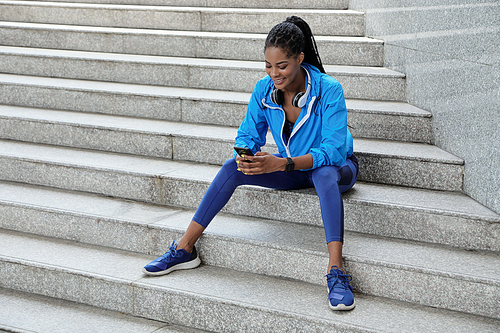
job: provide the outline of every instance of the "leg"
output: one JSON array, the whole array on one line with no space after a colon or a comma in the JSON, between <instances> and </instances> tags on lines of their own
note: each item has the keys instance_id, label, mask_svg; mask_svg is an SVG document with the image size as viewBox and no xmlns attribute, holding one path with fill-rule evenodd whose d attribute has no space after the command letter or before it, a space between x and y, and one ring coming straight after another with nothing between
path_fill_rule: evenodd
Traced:
<instances>
[{"instance_id":1,"label":"leg","mask_svg":"<svg viewBox=\"0 0 500 333\"><path fill-rule=\"evenodd\" d=\"M237 187L241 185L255 185L270 188L284 190L312 187L312 184L306 174L298 171L293 173L279 172L257 175L245 175L241 172L236 170L238 169L235 159L229 159L223 166L212 182L204 196L193 218L194 221L206 228L211 221L215 216L227 203Z\"/></svg>"},{"instance_id":2,"label":"leg","mask_svg":"<svg viewBox=\"0 0 500 333\"><path fill-rule=\"evenodd\" d=\"M343 245L342 242L338 241L332 241L327 244L329 254L329 258L328 273L332 266L337 266L340 270L344 271L342 259L342 249Z\"/></svg>"},{"instance_id":3,"label":"leg","mask_svg":"<svg viewBox=\"0 0 500 333\"><path fill-rule=\"evenodd\" d=\"M336 266L343 271L342 256L342 249L344 229L344 213L343 202L341 194L351 188L357 179L357 163L355 163L349 158L344 165L339 167L335 166L326 166L315 169L312 173L312 179L320 200L321 211L324 225L326 238L329 254L329 261L328 272L332 266Z\"/></svg>"},{"instance_id":4,"label":"leg","mask_svg":"<svg viewBox=\"0 0 500 333\"><path fill-rule=\"evenodd\" d=\"M198 223L192 220L186 231L184 235L178 243L177 245L177 249L183 249L187 251L185 252L192 253L193 251L194 245L199 238L202 234L205 229L206 228L202 226Z\"/></svg>"},{"instance_id":5,"label":"leg","mask_svg":"<svg viewBox=\"0 0 500 333\"><path fill-rule=\"evenodd\" d=\"M344 228L343 213L343 202L339 186L340 176L338 167L334 166L324 166L314 170L312 174L313 182L320 201L321 212L326 236L326 242L328 245L330 257L330 262L336 266L341 267L341 258Z\"/></svg>"},{"instance_id":6,"label":"leg","mask_svg":"<svg viewBox=\"0 0 500 333\"><path fill-rule=\"evenodd\" d=\"M284 190L311 187L312 185L305 173L297 172L290 174L283 172L276 172L268 174L256 175L245 175L237 170L237 165L234 159L226 161L209 187L202 200L185 234L177 245L177 249L183 249L191 253L194 245L208 225L219 211L223 208L234 192L237 187L241 185L255 185Z\"/></svg>"},{"instance_id":7,"label":"leg","mask_svg":"<svg viewBox=\"0 0 500 333\"><path fill-rule=\"evenodd\" d=\"M321 209L329 255L329 262L327 278L329 293L329 307L334 310L352 310L355 306L355 302L352 288L349 284L351 277L344 273L342 258L343 235L344 229L344 216L343 203L341 193L352 187L356 180L357 176L357 165L352 160L348 160L345 165L340 167L330 166L321 167L314 170L312 174L313 181L320 200Z\"/></svg>"}]
</instances>

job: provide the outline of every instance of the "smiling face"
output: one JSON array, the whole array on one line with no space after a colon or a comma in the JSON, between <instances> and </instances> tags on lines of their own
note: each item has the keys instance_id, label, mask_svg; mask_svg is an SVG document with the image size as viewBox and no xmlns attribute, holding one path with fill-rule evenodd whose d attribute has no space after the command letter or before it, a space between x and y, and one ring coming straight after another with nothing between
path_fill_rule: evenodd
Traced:
<instances>
[{"instance_id":1,"label":"smiling face","mask_svg":"<svg viewBox=\"0 0 500 333\"><path fill-rule=\"evenodd\" d=\"M301 52L298 56L288 57L286 53L280 47L267 47L265 51L265 56L266 72L272 79L276 88L282 90L297 91L302 83L301 80L296 80L301 71L301 64L304 58L304 53Z\"/></svg>"}]
</instances>

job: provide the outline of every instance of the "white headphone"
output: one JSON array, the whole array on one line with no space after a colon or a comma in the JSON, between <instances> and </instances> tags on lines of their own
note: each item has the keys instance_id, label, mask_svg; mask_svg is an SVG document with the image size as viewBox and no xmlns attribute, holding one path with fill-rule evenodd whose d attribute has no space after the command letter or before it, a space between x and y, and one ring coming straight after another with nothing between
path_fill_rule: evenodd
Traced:
<instances>
[{"instance_id":1,"label":"white headphone","mask_svg":"<svg viewBox=\"0 0 500 333\"><path fill-rule=\"evenodd\" d=\"M301 108L306 105L307 99L311 89L311 80L310 75L307 69L302 66L305 70L308 78L307 83L307 87L305 92L299 92L293 96L292 100L292 104L294 107ZM284 101L284 96L282 91L274 87L271 93L271 101L278 105L282 105Z\"/></svg>"}]
</instances>

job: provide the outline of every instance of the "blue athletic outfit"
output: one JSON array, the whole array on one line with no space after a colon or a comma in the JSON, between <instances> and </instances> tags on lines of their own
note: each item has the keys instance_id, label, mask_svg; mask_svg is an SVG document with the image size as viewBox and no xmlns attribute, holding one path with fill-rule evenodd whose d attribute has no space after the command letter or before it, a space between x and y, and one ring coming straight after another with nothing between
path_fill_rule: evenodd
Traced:
<instances>
[{"instance_id":1,"label":"blue athletic outfit","mask_svg":"<svg viewBox=\"0 0 500 333\"><path fill-rule=\"evenodd\" d=\"M292 157L311 154L313 158L313 168L306 170L296 170L290 173L282 171L258 175L245 175L239 171L235 159L227 160L207 190L192 220L206 228L213 218L225 205L236 188L241 185L255 185L282 190L296 189L314 187L319 197L327 243L334 241L343 241L343 206L341 194L351 188L357 180L358 172L358 164L353 152L353 139L347 127L347 112L342 87L336 80L309 64L303 64L302 67L308 72L311 82L311 88L306 103L294 125L287 123L285 113L281 106L272 102L270 96L274 85L269 75L259 81L254 88L248 107L246 116L238 130L235 146L250 148L254 154L265 145L267 131L271 132L279 150L278 157Z\"/></svg>"}]
</instances>

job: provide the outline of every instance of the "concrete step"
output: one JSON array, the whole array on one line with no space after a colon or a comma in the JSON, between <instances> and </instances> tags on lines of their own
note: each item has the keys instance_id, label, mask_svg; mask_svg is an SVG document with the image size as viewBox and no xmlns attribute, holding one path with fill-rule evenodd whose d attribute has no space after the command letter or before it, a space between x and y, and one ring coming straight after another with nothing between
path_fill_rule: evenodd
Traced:
<instances>
[{"instance_id":1,"label":"concrete step","mask_svg":"<svg viewBox=\"0 0 500 333\"><path fill-rule=\"evenodd\" d=\"M421 109L407 103L379 101L374 101L347 99L346 104L348 111L348 122L351 134L355 137L382 139L388 140L418 142L423 143L433 143L432 120L432 116L430 112Z\"/></svg>"},{"instance_id":2,"label":"concrete step","mask_svg":"<svg viewBox=\"0 0 500 333\"><path fill-rule=\"evenodd\" d=\"M220 32L258 33L267 34L273 26L290 16L295 15L302 17L309 25L314 35L364 36L364 13L350 10L283 9L283 5L278 9L188 7L166 6L68 3L52 2L22 1L9 1L1 0L0 5L0 21L7 21L107 27L138 28L169 30Z\"/></svg>"},{"instance_id":3,"label":"concrete step","mask_svg":"<svg viewBox=\"0 0 500 333\"><path fill-rule=\"evenodd\" d=\"M156 255L162 254L171 241L180 238L194 214L194 210L136 202L86 193L54 189L17 183L0 182L0 227L5 229L125 250ZM219 213L198 243L201 257L206 264L263 274L293 278L312 283L323 284L323 276L327 260L323 228L318 225L306 225ZM461 238L453 221L448 226L450 238L469 241L481 239L484 245L488 243L492 252L482 252L458 250L455 243L454 248L411 241L403 241L378 235L372 236L347 230L344 251L345 262L359 277L354 280L355 286L366 286L369 276L360 269L381 260L412 264L429 269L436 262L431 258L446 257L452 262L484 255L489 258L499 253L498 215L496 223L486 219L476 221L479 231L485 231L484 236L471 235ZM292 270L286 269L298 261L308 264ZM221 246L231 253L230 259L218 250ZM407 228L403 221L395 221L397 228ZM257 262L247 253L252 253L261 258L263 262ZM480 265L484 259L473 259L473 263ZM280 260L281 266L265 260ZM267 256L261 251L272 251L273 256ZM237 247L245 247L245 252L237 251ZM425 251L433 251L434 255L428 255ZM405 256L403 261L399 257L403 252ZM373 263L364 259L371 258ZM466 266L462 268L471 270Z\"/></svg>"},{"instance_id":4,"label":"concrete step","mask_svg":"<svg viewBox=\"0 0 500 333\"><path fill-rule=\"evenodd\" d=\"M151 278L143 276L140 268L155 257L146 255L7 231L1 231L0 236L1 242L6 245L0 251L0 270L2 274L2 287L73 301L123 313L200 329L221 332L290 331L291 327L299 331L331 331L332 327L343 331L376 330L380 332L404 332L409 324L416 331L431 331L431 326L440 332L468 325L476 324L475 330L492 328L499 323L497 319L485 317L490 314L497 316L496 307L491 301L498 301L498 281L491 281L471 273L464 276L455 275L457 284L452 292L436 288L439 284L437 274L429 277L432 282L426 280L422 273L414 272L416 283L425 284L419 291L432 292L430 297L420 297L427 302L442 302L457 293L468 293L464 301L470 304L469 311L481 312L481 317L405 303L361 294L356 295L356 310L339 315L331 312L327 305L325 286L210 266L203 266L194 270L175 272L165 277ZM386 276L378 283L381 288L401 289ZM473 288L473 284L484 288L481 292L469 293L463 287ZM393 275L395 268L383 267L382 274ZM404 280L403 286L413 286Z\"/></svg>"},{"instance_id":5,"label":"concrete step","mask_svg":"<svg viewBox=\"0 0 500 333\"><path fill-rule=\"evenodd\" d=\"M210 59L201 59L155 56L149 56L43 49L11 47L0 46L0 71L4 73L101 81L194 88L203 88L232 91L251 92L256 82L266 75L263 62ZM404 89L404 75L384 68L376 68L353 66L340 66L326 65L325 69L328 74L348 85L345 89L356 89L355 85L363 85L374 84L378 81L385 80L384 84L388 84L394 89L399 90ZM353 62L350 57L342 62L348 63Z\"/></svg>"},{"instance_id":6,"label":"concrete step","mask_svg":"<svg viewBox=\"0 0 500 333\"><path fill-rule=\"evenodd\" d=\"M116 4L158 5L161 6L184 6L215 7L238 8L258 8L262 9L289 8L304 9L304 2L300 0L257 0L253 1L237 0L41 0L52 2L93 3ZM347 9L348 5L348 0L309 0L307 3L307 8L314 9Z\"/></svg>"},{"instance_id":7,"label":"concrete step","mask_svg":"<svg viewBox=\"0 0 500 333\"><path fill-rule=\"evenodd\" d=\"M47 78L16 75L0 74L0 103L5 104L66 110L101 113L117 115L158 119L173 121L197 122L204 118L205 122L218 124L225 121L234 126L238 126L244 117L250 97L250 93L228 92L213 90L123 84L92 81Z\"/></svg>"},{"instance_id":8,"label":"concrete step","mask_svg":"<svg viewBox=\"0 0 500 333\"><path fill-rule=\"evenodd\" d=\"M4 75L0 74L0 103L16 105L101 113L175 121L181 121L215 125L238 127L245 116L250 93L226 92L185 88L114 84L71 80L59 80L34 77ZM428 143L432 143L432 126L430 113L405 103L347 99L348 119L351 132L355 137L374 138L392 140Z\"/></svg>"},{"instance_id":9,"label":"concrete step","mask_svg":"<svg viewBox=\"0 0 500 333\"><path fill-rule=\"evenodd\" d=\"M4 74L0 74L0 104L101 113L177 121L196 122L234 126L238 126L244 117L250 97L250 93L243 93L201 89L155 86L50 78ZM429 118L429 113L416 112L406 107L400 112L396 110L405 104L365 103L348 101L354 108L366 114L364 118L369 120L387 113L395 118L396 124L401 116L412 115ZM369 82L365 85L361 85L354 91L344 88L346 96L364 94L362 89L370 87ZM380 121L375 123L372 130L373 134L380 128L383 133L384 125ZM421 132L429 139L429 125ZM406 137L401 131L396 131L396 136ZM418 129L413 128L408 133L417 133ZM410 138L420 135L410 134ZM375 87L372 87L372 93L375 94ZM348 76L344 82L349 81ZM386 91L390 94L389 87Z\"/></svg>"},{"instance_id":10,"label":"concrete step","mask_svg":"<svg viewBox=\"0 0 500 333\"><path fill-rule=\"evenodd\" d=\"M83 113L14 107L0 105L0 138L5 139L114 152L221 165L228 159L233 157L233 147L237 128L154 120ZM397 185L434 189L457 191L462 190L463 172L463 161L435 146L424 144L366 139L355 139L354 150L359 160L360 166L359 180ZM277 146L269 133L265 150L271 153L277 153Z\"/></svg>"},{"instance_id":11,"label":"concrete step","mask_svg":"<svg viewBox=\"0 0 500 333\"><path fill-rule=\"evenodd\" d=\"M130 54L155 55L181 57L238 60L260 61L264 60L263 49L267 34L247 33L207 32L101 27L14 22L0 22L0 45L68 50L91 51ZM316 39L323 64L344 64L347 59L354 59L347 64L366 64L378 66L383 65L383 41L360 37L325 36L317 35Z\"/></svg>"},{"instance_id":12,"label":"concrete step","mask_svg":"<svg viewBox=\"0 0 500 333\"><path fill-rule=\"evenodd\" d=\"M199 89L164 89L157 87L147 88L140 86L102 84L98 82L57 80L45 78L47 76L71 77L126 82L178 86L186 88L195 87L206 87L220 89L235 87L239 90L251 91L255 82L265 74L260 69L260 64L244 62L249 68L244 71L232 71L226 66L233 64L237 66L244 63L226 61L225 67L202 67L184 58L189 67L173 66L173 71L163 71L167 66L163 63L144 71L146 64L141 62L135 70L131 64L126 64L122 67L111 59L106 66L94 68L89 57L81 64L61 62L43 65L47 58L31 58L34 62L27 59L0 55L0 71L21 74L36 74L44 77L34 77L7 75L0 75L0 82L3 92L0 98L2 103L52 108L79 110L174 120L183 119L187 121L220 125L238 126L244 117L250 94L240 94L229 92L200 91ZM349 111L349 122L353 135L361 137L432 143L431 113L405 103L348 99L346 103ZM392 95L394 86L401 87L395 78L388 77L381 72L370 73L370 69L350 67L328 66L329 73L343 83L345 94L363 97L376 96L376 80L382 80L387 88L378 90L390 97L397 97ZM158 114L159 110L152 111L150 107L163 98L170 100L169 114ZM125 100L144 99L146 93L151 100L141 105L126 106ZM116 99L121 99L119 111L113 105ZM40 95L49 95L57 98L41 100ZM215 72L218 80L207 81L206 78L212 78ZM99 105L98 100L106 104L106 99L110 100L106 106ZM91 92L93 101L89 100L90 96L82 91ZM6 49L14 49L9 47L0 47L0 53ZM54 53L63 53L66 51L54 51ZM198 63L206 61L198 59ZM30 49L20 48L25 51Z\"/></svg>"},{"instance_id":13,"label":"concrete step","mask_svg":"<svg viewBox=\"0 0 500 333\"><path fill-rule=\"evenodd\" d=\"M115 332L132 333L141 332L174 333L201 333L205 331L179 326L172 325L166 322L150 320L73 302L32 294L0 288L0 332L63 333L71 332L80 333L104 333Z\"/></svg>"},{"instance_id":14,"label":"concrete step","mask_svg":"<svg viewBox=\"0 0 500 333\"><path fill-rule=\"evenodd\" d=\"M0 46L1 72L5 73L86 79L117 82L164 85L185 86L188 82L194 87L205 87L206 82L209 77L214 84L214 89L234 90L251 92L256 81L266 75L263 61L246 61L154 56L77 51L71 51L17 47ZM352 43L344 39L339 41L339 46L336 51L337 57L334 61L334 65L377 66L382 65L382 53L378 54L381 46L367 39ZM325 65L325 69L331 76L344 75L348 69L359 76L365 72L365 76L370 73L368 69L352 67L344 67ZM372 69L372 74L400 77L405 77L401 74L387 69ZM228 85L227 80L232 80L233 85ZM242 75L246 75L243 80L239 79Z\"/></svg>"},{"instance_id":15,"label":"concrete step","mask_svg":"<svg viewBox=\"0 0 500 333\"><path fill-rule=\"evenodd\" d=\"M151 203L181 207L196 208L220 167L203 163L184 162L110 153L5 141L0 141L1 153L0 176L2 180L101 194L114 197ZM430 242L475 249L494 249L499 237L498 226L499 216L461 193L410 188L358 182L353 189L343 195L346 215L345 221L346 229L365 233ZM322 226L319 204L315 191L311 189L292 191L279 191L252 186L238 188L224 209L224 212L260 218ZM478 229L482 233L470 232L471 228ZM292 208L289 202L297 203ZM248 207L243 212L241 206Z\"/></svg>"}]
</instances>

